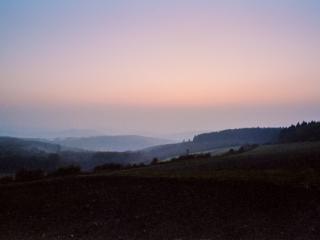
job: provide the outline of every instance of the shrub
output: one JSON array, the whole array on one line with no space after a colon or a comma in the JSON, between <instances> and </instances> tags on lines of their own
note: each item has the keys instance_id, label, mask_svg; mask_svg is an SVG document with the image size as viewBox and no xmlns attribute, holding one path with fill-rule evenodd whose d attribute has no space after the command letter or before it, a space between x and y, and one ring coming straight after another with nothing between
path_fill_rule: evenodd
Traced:
<instances>
[{"instance_id":1,"label":"shrub","mask_svg":"<svg viewBox=\"0 0 320 240\"><path fill-rule=\"evenodd\" d=\"M124 168L126 168L130 169L131 168L139 168L147 166L143 163L137 163L139 164L134 163L134 164L129 165Z\"/></svg>"},{"instance_id":2,"label":"shrub","mask_svg":"<svg viewBox=\"0 0 320 240\"><path fill-rule=\"evenodd\" d=\"M234 154L235 152L235 151L232 147L228 152L228 154Z\"/></svg>"},{"instance_id":3,"label":"shrub","mask_svg":"<svg viewBox=\"0 0 320 240\"><path fill-rule=\"evenodd\" d=\"M158 158L153 158L153 159L150 164L153 165L155 165L159 163L159 162Z\"/></svg>"},{"instance_id":4,"label":"shrub","mask_svg":"<svg viewBox=\"0 0 320 240\"><path fill-rule=\"evenodd\" d=\"M209 153L198 153L198 154L182 155L178 157L174 158L171 159L170 162L177 161L191 160L195 159L199 159L210 158L211 156L211 154Z\"/></svg>"},{"instance_id":5,"label":"shrub","mask_svg":"<svg viewBox=\"0 0 320 240\"><path fill-rule=\"evenodd\" d=\"M17 171L15 175L15 180L18 181L30 181L37 180L41 179L45 177L45 175L44 171L40 169L34 170L29 170L24 169Z\"/></svg>"},{"instance_id":6,"label":"shrub","mask_svg":"<svg viewBox=\"0 0 320 240\"><path fill-rule=\"evenodd\" d=\"M0 180L0 184L5 184L13 182L14 180L13 176L3 176L5 177L1 177Z\"/></svg>"},{"instance_id":7,"label":"shrub","mask_svg":"<svg viewBox=\"0 0 320 240\"><path fill-rule=\"evenodd\" d=\"M94 170L96 172L110 170L108 171L120 170L124 168L124 166L120 164L114 163L105 163L107 164L100 165L95 167Z\"/></svg>"},{"instance_id":8,"label":"shrub","mask_svg":"<svg viewBox=\"0 0 320 240\"><path fill-rule=\"evenodd\" d=\"M65 176L76 175L80 173L81 173L81 168L79 166L71 165L70 166L62 167L58 168L58 169L51 173L50 172L50 176L57 176L55 177L61 176Z\"/></svg>"}]
</instances>

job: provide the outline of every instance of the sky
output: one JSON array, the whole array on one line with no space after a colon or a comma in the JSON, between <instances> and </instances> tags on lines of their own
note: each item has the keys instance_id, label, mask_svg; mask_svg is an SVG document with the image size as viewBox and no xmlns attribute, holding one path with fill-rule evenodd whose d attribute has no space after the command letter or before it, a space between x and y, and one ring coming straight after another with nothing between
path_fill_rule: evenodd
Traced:
<instances>
[{"instance_id":1,"label":"sky","mask_svg":"<svg viewBox=\"0 0 320 240\"><path fill-rule=\"evenodd\" d=\"M320 1L316 0L163 0L54 0L0 0L0 134L37 136L69 129L85 129L107 134L139 134L161 136L180 132L221 130L226 128L284 126L300 121L320 120Z\"/></svg>"}]
</instances>

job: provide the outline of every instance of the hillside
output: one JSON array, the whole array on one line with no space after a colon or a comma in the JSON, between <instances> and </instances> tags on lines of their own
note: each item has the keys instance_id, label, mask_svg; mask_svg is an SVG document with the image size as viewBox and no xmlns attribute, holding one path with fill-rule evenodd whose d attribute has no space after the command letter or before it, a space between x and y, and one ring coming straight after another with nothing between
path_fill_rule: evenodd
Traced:
<instances>
[{"instance_id":1,"label":"hillside","mask_svg":"<svg viewBox=\"0 0 320 240\"><path fill-rule=\"evenodd\" d=\"M240 153L225 154L220 156L193 158L193 156L187 157L181 160L178 159L173 161L138 169L123 170L116 173L116 175L135 176L180 177L218 178L223 176L230 177L238 177L238 174L245 174L241 178L246 176L251 177L251 173L256 177L260 176L265 177L265 174L270 174L270 179L275 176L271 174L284 174L284 178L291 174L296 177L297 172L308 175L312 178L314 174L318 175L320 167L320 142L304 142L302 143L295 143L268 145L262 145L246 152ZM317 178L320 180L320 174Z\"/></svg>"},{"instance_id":2,"label":"hillside","mask_svg":"<svg viewBox=\"0 0 320 240\"><path fill-rule=\"evenodd\" d=\"M157 240L168 239L215 239L219 240L252 239L285 239L297 240L304 239L317 240L320 233L319 211L320 161L320 142L300 142L292 143L255 146L249 146L242 149L237 148L224 154L211 157L203 154L184 156L170 162L124 170L107 171L62 178L46 178L37 181L0 184L0 223L1 239L33 240L76 239L96 240L103 239L153 239Z\"/></svg>"},{"instance_id":3,"label":"hillside","mask_svg":"<svg viewBox=\"0 0 320 240\"><path fill-rule=\"evenodd\" d=\"M167 160L174 157L201 152L211 152L219 149L234 148L248 144L257 144L274 143L279 141L279 136L281 136L281 143L288 134L292 136L292 127L288 128L257 128L233 129L197 135L192 141L154 146L140 150L119 152L115 151L98 151L80 150L83 148L102 149L108 146L114 149L134 149L151 144L151 145L166 141L161 139L136 136L106 136L82 138L76 138L56 139L53 143L47 140L21 139L5 137L0 138L0 172L13 172L21 168L43 168L46 170L66 165L73 164L81 166L85 170L91 170L98 165L102 165L106 163L114 163L126 165L130 164L149 163L155 158L162 160ZM295 141L302 140L307 136L312 139L316 139L304 125L295 127ZM281 150L286 149L286 145L281 145ZM268 148L268 146L262 146L258 149ZM245 158L243 162L249 161ZM299 144L298 149L303 145ZM271 153L276 150L270 150Z\"/></svg>"},{"instance_id":4,"label":"hillside","mask_svg":"<svg viewBox=\"0 0 320 240\"><path fill-rule=\"evenodd\" d=\"M279 134L281 130L280 128L243 128L241 129L230 129L217 132L206 133L198 135L194 137L193 142L198 143L209 143L222 144L220 145L226 144L233 145L256 144L260 144L277 142Z\"/></svg>"},{"instance_id":5,"label":"hillside","mask_svg":"<svg viewBox=\"0 0 320 240\"><path fill-rule=\"evenodd\" d=\"M93 151L102 151L117 152L132 151L136 151L141 149L164 144L172 143L171 140L156 138L142 136L132 135L120 135L118 136L97 136L91 137L69 138L58 138L53 141L55 143L64 146L83 149Z\"/></svg>"},{"instance_id":6,"label":"hillside","mask_svg":"<svg viewBox=\"0 0 320 240\"><path fill-rule=\"evenodd\" d=\"M46 170L50 170L57 167L72 164L78 165L87 170L92 170L95 166L107 163L117 163L125 165L130 164L145 163L149 163L153 158L166 159L189 153L205 152L228 147L234 147L242 144L267 142L271 141L278 129L239 129L237 130L227 130L222 132L198 135L191 141L179 143L166 144L169 140L131 135L127 136L106 136L75 138L64 138L51 141L43 139L24 139L5 137L0 138L0 172L4 173L9 172L13 172L21 168L40 168ZM125 151L128 149L136 149L133 151ZM242 136L246 136L245 138L241 140ZM257 134L262 134L258 138ZM139 150L145 146L146 148Z\"/></svg>"},{"instance_id":7,"label":"hillside","mask_svg":"<svg viewBox=\"0 0 320 240\"><path fill-rule=\"evenodd\" d=\"M67 165L79 165L84 170L92 170L95 166L104 164L105 163L117 163L125 165L143 162L149 162L153 159L139 152L99 152L79 150L78 148L71 148L64 146L62 146L44 141L29 139L23 139L8 137L0 137L0 173L7 174L13 173L22 168L29 169L41 169L47 171L51 171Z\"/></svg>"},{"instance_id":8,"label":"hillside","mask_svg":"<svg viewBox=\"0 0 320 240\"><path fill-rule=\"evenodd\" d=\"M194 153L199 152L208 151L219 148L239 146L247 144L256 144L273 143L278 141L278 137L281 130L280 128L246 128L242 129L232 129L216 132L202 134L195 136L193 140L185 142L180 143L157 146L142 150L147 154L160 159L164 159L181 155L188 153Z\"/></svg>"},{"instance_id":9,"label":"hillside","mask_svg":"<svg viewBox=\"0 0 320 240\"><path fill-rule=\"evenodd\" d=\"M12 173L22 168L33 169L39 168L47 170L52 170L61 165L61 162L57 155L62 149L60 145L33 140L20 139L16 138L6 137L0 137L0 173Z\"/></svg>"},{"instance_id":10,"label":"hillside","mask_svg":"<svg viewBox=\"0 0 320 240\"><path fill-rule=\"evenodd\" d=\"M60 145L37 140L29 139L25 139L9 137L0 137L0 150L13 151L13 150L19 152L30 153L34 152L35 153L54 153L58 152L62 149Z\"/></svg>"}]
</instances>

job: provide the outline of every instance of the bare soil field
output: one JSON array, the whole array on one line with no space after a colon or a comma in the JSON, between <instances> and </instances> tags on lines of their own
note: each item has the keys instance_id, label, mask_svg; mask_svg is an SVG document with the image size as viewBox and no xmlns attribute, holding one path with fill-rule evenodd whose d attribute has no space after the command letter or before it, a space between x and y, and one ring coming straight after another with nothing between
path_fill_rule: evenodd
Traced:
<instances>
[{"instance_id":1,"label":"bare soil field","mask_svg":"<svg viewBox=\"0 0 320 240\"><path fill-rule=\"evenodd\" d=\"M230 181L223 181L217 182L211 179L181 179L130 177L87 176L45 180L28 183L17 183L0 186L0 239L34 240L41 239L160 239L293 239L319 239L320 233L320 196L318 187L307 188L287 185L276 185L269 183L253 181L238 182Z\"/></svg>"}]
</instances>

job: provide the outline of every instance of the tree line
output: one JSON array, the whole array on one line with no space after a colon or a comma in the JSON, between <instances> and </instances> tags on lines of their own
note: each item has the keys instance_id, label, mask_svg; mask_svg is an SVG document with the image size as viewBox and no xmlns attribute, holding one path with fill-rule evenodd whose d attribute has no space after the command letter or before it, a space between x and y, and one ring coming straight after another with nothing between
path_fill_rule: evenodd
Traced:
<instances>
[{"instance_id":1,"label":"tree line","mask_svg":"<svg viewBox=\"0 0 320 240\"><path fill-rule=\"evenodd\" d=\"M279 142L282 143L293 142L314 141L320 141L320 122L312 121L307 123L305 121L301 123L297 123L296 125L291 125L290 127L282 129L279 135Z\"/></svg>"}]
</instances>

